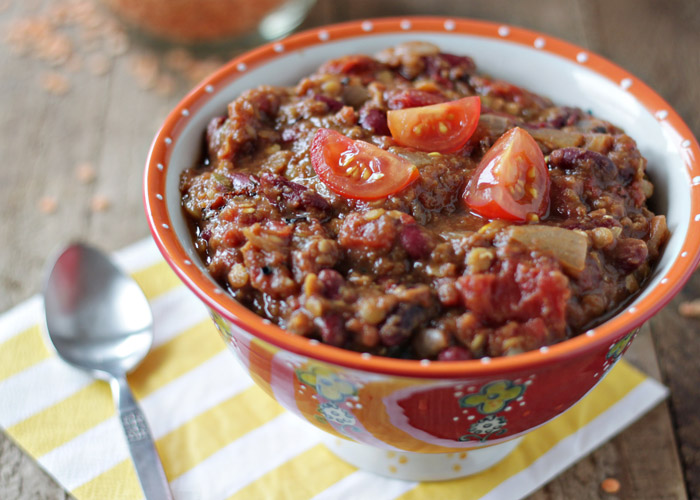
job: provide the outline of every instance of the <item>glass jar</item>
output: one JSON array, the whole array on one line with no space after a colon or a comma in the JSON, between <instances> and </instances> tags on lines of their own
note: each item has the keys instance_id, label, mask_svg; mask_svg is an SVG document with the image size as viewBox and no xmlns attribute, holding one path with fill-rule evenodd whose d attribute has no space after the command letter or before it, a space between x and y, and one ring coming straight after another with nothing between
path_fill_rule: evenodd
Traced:
<instances>
[{"instance_id":1,"label":"glass jar","mask_svg":"<svg viewBox=\"0 0 700 500\"><path fill-rule=\"evenodd\" d=\"M173 42L193 45L226 42L231 42L248 45L281 37L289 33L302 22L315 0L102 0L114 13L129 25L148 35Z\"/></svg>"}]
</instances>

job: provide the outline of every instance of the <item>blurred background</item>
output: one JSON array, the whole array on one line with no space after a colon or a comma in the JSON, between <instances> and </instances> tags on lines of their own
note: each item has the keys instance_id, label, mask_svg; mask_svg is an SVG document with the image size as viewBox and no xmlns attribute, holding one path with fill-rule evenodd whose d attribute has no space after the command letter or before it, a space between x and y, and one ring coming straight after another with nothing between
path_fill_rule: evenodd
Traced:
<instances>
[{"instance_id":1,"label":"blurred background","mask_svg":"<svg viewBox=\"0 0 700 500\"><path fill-rule=\"evenodd\" d=\"M482 19L535 30L575 43L612 60L651 86L681 115L696 136L700 135L700 56L700 8L695 0L443 0L439 2L404 0L165 0L0 0L0 212L4 219L0 227L0 312L12 307L39 291L44 262L51 251L67 241L78 239L94 242L106 250L114 250L149 236L143 213L141 184L143 167L151 139L167 114L190 88L242 49L295 28L302 29L348 20L387 16L436 15ZM598 487L605 477L616 477L623 483L618 498L700 498L700 343L696 337L700 321L700 278L695 276L678 297L649 323L632 357L671 388L671 400L535 494L533 498L611 498ZM0 432L0 498L68 498L67 495Z\"/></svg>"}]
</instances>

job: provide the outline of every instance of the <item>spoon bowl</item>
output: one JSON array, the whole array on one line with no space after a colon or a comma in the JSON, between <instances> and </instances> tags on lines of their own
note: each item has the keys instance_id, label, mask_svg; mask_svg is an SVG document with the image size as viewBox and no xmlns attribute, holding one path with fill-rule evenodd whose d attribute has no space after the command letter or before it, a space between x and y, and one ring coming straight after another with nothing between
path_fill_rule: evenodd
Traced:
<instances>
[{"instance_id":1,"label":"spoon bowl","mask_svg":"<svg viewBox=\"0 0 700 500\"><path fill-rule=\"evenodd\" d=\"M73 244L64 249L49 267L43 290L48 338L59 356L67 363L87 371L96 377L109 382L120 419L141 486L147 499L171 499L168 483L143 413L136 402L126 381L126 374L137 366L147 354L153 342L153 317L147 299L137 284L99 251L83 244Z\"/></svg>"},{"instance_id":2,"label":"spoon bowl","mask_svg":"<svg viewBox=\"0 0 700 500\"><path fill-rule=\"evenodd\" d=\"M99 378L107 380L112 376L128 373L140 363L149 351L153 340L152 326L153 318L148 302L142 291L132 279L121 272L112 262L96 249L80 244L76 244L68 247L60 254L51 267L44 288L47 330L50 340L60 357L70 364L88 371Z\"/></svg>"}]
</instances>

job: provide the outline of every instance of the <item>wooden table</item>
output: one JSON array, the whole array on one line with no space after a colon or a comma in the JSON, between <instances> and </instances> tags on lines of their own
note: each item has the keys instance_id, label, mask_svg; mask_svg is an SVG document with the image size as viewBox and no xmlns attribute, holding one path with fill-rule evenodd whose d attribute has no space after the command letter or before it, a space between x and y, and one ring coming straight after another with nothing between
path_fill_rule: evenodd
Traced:
<instances>
[{"instance_id":1,"label":"wooden table","mask_svg":"<svg viewBox=\"0 0 700 500\"><path fill-rule=\"evenodd\" d=\"M115 58L108 72L94 61L79 71L74 60L56 69L69 77L71 88L64 96L53 95L42 89L41 78L50 68L47 62L14 54L9 44L0 44L0 212L5 220L0 227L0 311L11 307L39 291L43 264L51 249L72 239L84 239L112 251L149 235L142 209L141 188L142 169L150 141L164 116L186 91L189 84L180 78L170 96L162 85L159 93L141 88L149 85L148 64L133 59L133 55L150 49L134 43L127 54ZM692 0L490 0L486 1L364 0L342 1L320 0L302 27L373 16L431 14L479 18L534 29L571 41L613 60L648 83L673 106L690 126L696 136L700 136L700 56L700 10ZM700 343L697 338L698 321L677 315L678 302L700 296L700 276L695 276L679 296L646 326L627 358L671 388L671 397L624 432L535 493L533 499L623 498L636 499L700 499L700 385ZM0 499L69 498L67 494L3 434L0 432ZM0 25L4 36L17 21L60 2L13 0L1 4ZM76 180L76 165L89 161L97 173L93 182ZM601 492L600 482L608 476L618 478L622 486L617 496ZM89 51L90 38L73 34L74 52ZM56 92L61 90L58 84L44 81L44 85ZM58 202L54 213L48 214L53 200Z\"/></svg>"}]
</instances>

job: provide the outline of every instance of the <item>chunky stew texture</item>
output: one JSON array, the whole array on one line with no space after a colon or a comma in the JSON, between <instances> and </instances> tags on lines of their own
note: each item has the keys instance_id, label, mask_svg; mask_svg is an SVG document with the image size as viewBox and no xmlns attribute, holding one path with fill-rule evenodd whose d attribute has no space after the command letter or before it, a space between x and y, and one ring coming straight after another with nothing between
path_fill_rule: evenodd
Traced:
<instances>
[{"instance_id":1,"label":"chunky stew texture","mask_svg":"<svg viewBox=\"0 0 700 500\"><path fill-rule=\"evenodd\" d=\"M443 53L432 44L413 42L387 49L373 57L358 55L331 60L293 87L263 86L249 90L230 103L226 115L213 119L207 129L202 161L181 175L182 205L192 223L194 243L210 273L241 303L292 333L348 349L401 358L455 360L515 354L566 340L608 317L641 288L669 235L664 216L653 214L645 204L654 190L635 142L620 129L577 108L558 105L529 91L477 72L471 57ZM512 137L533 138L544 159L540 170L528 170L534 182L510 185L533 203L533 212L512 216L514 206L501 201L487 209L469 206L475 189L495 199L502 195L471 178L504 175L495 166L478 168L483 156L508 131ZM422 132L415 114L390 112L450 102L429 112L454 119L454 101L477 95L480 101L463 100L465 115L479 121L470 137L439 142L442 125L437 121L420 148L402 132ZM332 169L349 167L341 188L312 162L312 142L317 161L333 161L332 148L340 150ZM362 183L371 177L379 197L364 200ZM363 146L342 153L345 142L363 141L383 151ZM357 169L351 160L367 150L370 158ZM372 160L387 169L372 178ZM412 123L413 128L394 131L403 123ZM447 122L449 135L461 128ZM533 146L526 156L534 158L540 154Z\"/></svg>"}]
</instances>

